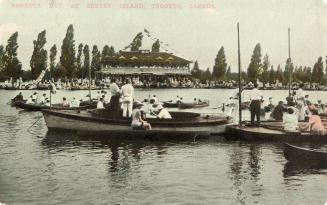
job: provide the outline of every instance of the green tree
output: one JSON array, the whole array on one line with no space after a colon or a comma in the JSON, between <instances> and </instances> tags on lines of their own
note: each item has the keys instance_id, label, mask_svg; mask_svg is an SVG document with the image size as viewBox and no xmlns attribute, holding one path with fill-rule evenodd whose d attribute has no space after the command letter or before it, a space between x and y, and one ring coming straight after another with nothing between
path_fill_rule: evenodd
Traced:
<instances>
[{"instance_id":1,"label":"green tree","mask_svg":"<svg viewBox=\"0 0 327 205\"><path fill-rule=\"evenodd\" d=\"M0 76L4 76L3 71L4 73L4 64L3 60L5 52L4 50L4 46L0 45Z\"/></svg>"},{"instance_id":2,"label":"green tree","mask_svg":"<svg viewBox=\"0 0 327 205\"><path fill-rule=\"evenodd\" d=\"M248 67L247 72L248 80L254 82L256 81L259 76L261 72L261 47L259 42L255 47L252 55L250 63Z\"/></svg>"},{"instance_id":3,"label":"green tree","mask_svg":"<svg viewBox=\"0 0 327 205\"><path fill-rule=\"evenodd\" d=\"M87 45L85 45L83 49L84 60L83 67L83 71L82 78L86 78L88 77L88 73L90 68L90 57L89 46Z\"/></svg>"},{"instance_id":4,"label":"green tree","mask_svg":"<svg viewBox=\"0 0 327 205\"><path fill-rule=\"evenodd\" d=\"M283 77L283 72L280 65L278 65L275 76L276 76L276 80L280 81L278 82L283 82L284 76Z\"/></svg>"},{"instance_id":5,"label":"green tree","mask_svg":"<svg viewBox=\"0 0 327 205\"><path fill-rule=\"evenodd\" d=\"M284 76L283 81L284 79L284 84L288 84L291 76L292 79L293 68L294 70L293 65L290 58L288 58L286 62L284 72Z\"/></svg>"},{"instance_id":6,"label":"green tree","mask_svg":"<svg viewBox=\"0 0 327 205\"><path fill-rule=\"evenodd\" d=\"M312 73L312 82L319 83L321 82L323 74L324 74L323 71L323 64L322 57L319 57L317 61L314 65Z\"/></svg>"},{"instance_id":7,"label":"green tree","mask_svg":"<svg viewBox=\"0 0 327 205\"><path fill-rule=\"evenodd\" d=\"M199 79L201 75L201 70L199 68L198 61L195 61L193 68L191 71L191 75L195 78Z\"/></svg>"},{"instance_id":8,"label":"green tree","mask_svg":"<svg viewBox=\"0 0 327 205\"><path fill-rule=\"evenodd\" d=\"M213 68L213 72L212 74L215 79L223 79L225 76L227 66L226 61L225 53L224 51L224 47L222 46L218 52L218 53L215 60L215 64Z\"/></svg>"},{"instance_id":9,"label":"green tree","mask_svg":"<svg viewBox=\"0 0 327 205\"><path fill-rule=\"evenodd\" d=\"M82 66L82 59L83 49L83 45L81 42L78 47L78 51L76 61L76 74L78 78L81 78L83 74L81 73L83 73Z\"/></svg>"},{"instance_id":10,"label":"green tree","mask_svg":"<svg viewBox=\"0 0 327 205\"><path fill-rule=\"evenodd\" d=\"M100 70L101 68L101 58L100 60L101 56L100 51L98 49L96 45L94 45L92 50L92 54L91 69L91 75L93 79L95 76L95 72Z\"/></svg>"},{"instance_id":11,"label":"green tree","mask_svg":"<svg viewBox=\"0 0 327 205\"><path fill-rule=\"evenodd\" d=\"M76 64L75 49L74 30L73 25L69 25L67 29L66 35L63 41L61 48L61 53L60 62L61 66L63 66L67 72L67 77L69 78L73 78L75 74L75 62Z\"/></svg>"},{"instance_id":12,"label":"green tree","mask_svg":"<svg viewBox=\"0 0 327 205\"><path fill-rule=\"evenodd\" d=\"M263 58L262 69L262 73L260 77L261 77L261 81L265 84L265 83L270 82L273 80L269 79L269 72L268 70L270 66L269 56L266 54Z\"/></svg>"},{"instance_id":13,"label":"green tree","mask_svg":"<svg viewBox=\"0 0 327 205\"><path fill-rule=\"evenodd\" d=\"M57 47L55 43L50 49L50 53L49 58L50 62L49 64L50 72L52 76L55 76L55 63L57 52Z\"/></svg>"},{"instance_id":14,"label":"green tree","mask_svg":"<svg viewBox=\"0 0 327 205\"><path fill-rule=\"evenodd\" d=\"M112 46L109 47L108 45L105 45L103 48L102 52L101 57L102 60L106 58L106 57L110 57L113 56L113 55L115 51L114 52L114 47Z\"/></svg>"},{"instance_id":15,"label":"green tree","mask_svg":"<svg viewBox=\"0 0 327 205\"><path fill-rule=\"evenodd\" d=\"M304 67L303 71L304 75L303 82L309 82L311 85L312 79L312 69L309 67Z\"/></svg>"},{"instance_id":16,"label":"green tree","mask_svg":"<svg viewBox=\"0 0 327 205\"><path fill-rule=\"evenodd\" d=\"M46 43L46 30L43 30L43 31L39 33L37 39L33 41L34 48L33 53L30 60L30 65L33 79L35 79L39 76L41 72L47 68L47 52L44 48L44 46Z\"/></svg>"},{"instance_id":17,"label":"green tree","mask_svg":"<svg viewBox=\"0 0 327 205\"><path fill-rule=\"evenodd\" d=\"M152 52L160 52L160 43L158 38L153 44L152 47Z\"/></svg>"},{"instance_id":18,"label":"green tree","mask_svg":"<svg viewBox=\"0 0 327 205\"><path fill-rule=\"evenodd\" d=\"M19 46L18 45L17 40L18 36L18 32L14 32L9 38L7 42L7 44L4 55L3 54L4 73L6 77L13 77L14 79L18 79L20 76L22 72L22 66L17 56L17 50Z\"/></svg>"},{"instance_id":19,"label":"green tree","mask_svg":"<svg viewBox=\"0 0 327 205\"><path fill-rule=\"evenodd\" d=\"M226 75L225 75L227 80L232 80L232 77L231 68L229 65L227 70Z\"/></svg>"},{"instance_id":20,"label":"green tree","mask_svg":"<svg viewBox=\"0 0 327 205\"><path fill-rule=\"evenodd\" d=\"M269 78L268 78L270 83L274 83L276 80L276 76L273 65L271 65L269 73Z\"/></svg>"},{"instance_id":21,"label":"green tree","mask_svg":"<svg viewBox=\"0 0 327 205\"><path fill-rule=\"evenodd\" d=\"M210 80L212 75L209 68L207 68L205 72L202 72L202 74L201 79L204 80Z\"/></svg>"},{"instance_id":22,"label":"green tree","mask_svg":"<svg viewBox=\"0 0 327 205\"><path fill-rule=\"evenodd\" d=\"M134 38L131 44L130 43L131 47L131 51L139 51L139 49L142 45L143 33L141 32L137 34Z\"/></svg>"}]
</instances>

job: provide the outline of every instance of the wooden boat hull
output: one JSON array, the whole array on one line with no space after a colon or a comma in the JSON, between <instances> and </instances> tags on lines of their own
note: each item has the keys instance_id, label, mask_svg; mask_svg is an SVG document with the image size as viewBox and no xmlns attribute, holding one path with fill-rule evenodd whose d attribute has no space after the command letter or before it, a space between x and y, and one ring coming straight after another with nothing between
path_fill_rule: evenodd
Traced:
<instances>
[{"instance_id":1,"label":"wooden boat hull","mask_svg":"<svg viewBox=\"0 0 327 205\"><path fill-rule=\"evenodd\" d=\"M300 147L285 143L284 150L284 155L287 160L294 163L301 163L319 165L324 165L326 168L327 162L327 152L320 151L318 150Z\"/></svg>"},{"instance_id":2,"label":"wooden boat hull","mask_svg":"<svg viewBox=\"0 0 327 205\"><path fill-rule=\"evenodd\" d=\"M174 102L170 101L165 101L167 102L163 102L163 106L167 108L178 108L179 103Z\"/></svg>"},{"instance_id":3,"label":"wooden boat hull","mask_svg":"<svg viewBox=\"0 0 327 205\"><path fill-rule=\"evenodd\" d=\"M251 141L272 141L295 142L300 142L298 141L307 142L315 141L319 142L324 141L322 142L327 142L327 136L320 136L311 134L307 132L287 132L280 130L271 129L263 127L240 127L237 125L233 125L231 126L227 126L226 129L226 137L230 139L237 139Z\"/></svg>"},{"instance_id":4,"label":"wooden boat hull","mask_svg":"<svg viewBox=\"0 0 327 205\"><path fill-rule=\"evenodd\" d=\"M42 109L46 109L63 110L79 110L88 109L88 106L72 107L63 107L58 105L54 105L50 107L49 106L45 106L30 104L26 104L25 102L19 101L15 103L15 106L28 111L41 111Z\"/></svg>"},{"instance_id":5,"label":"wooden boat hull","mask_svg":"<svg viewBox=\"0 0 327 205\"><path fill-rule=\"evenodd\" d=\"M209 102L203 102L198 104L192 103L182 103L182 102L178 104L179 109L188 109L197 108L201 108L209 106Z\"/></svg>"},{"instance_id":6,"label":"wooden boat hull","mask_svg":"<svg viewBox=\"0 0 327 205\"><path fill-rule=\"evenodd\" d=\"M47 126L49 130L54 129L59 129L83 132L107 134L119 134L126 135L130 134L135 135L186 135L186 134L194 136L199 135L217 135L225 132L226 125L230 122L226 118L209 123L205 123L205 121L190 123L185 123L182 121L171 122L167 119L159 120L161 119L148 119L152 126L152 130L136 130L132 128L130 119L118 118L114 119L99 117L95 117L91 114L85 111L78 112L70 111L63 111L43 110L42 112Z\"/></svg>"}]
</instances>

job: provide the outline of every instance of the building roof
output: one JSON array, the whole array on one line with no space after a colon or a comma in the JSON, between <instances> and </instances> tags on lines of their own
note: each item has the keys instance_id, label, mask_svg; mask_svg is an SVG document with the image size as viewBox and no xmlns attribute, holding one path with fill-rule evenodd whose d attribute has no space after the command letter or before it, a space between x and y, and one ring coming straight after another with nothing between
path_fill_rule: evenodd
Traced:
<instances>
[{"instance_id":1,"label":"building roof","mask_svg":"<svg viewBox=\"0 0 327 205\"><path fill-rule=\"evenodd\" d=\"M190 70L185 68L181 69L176 69L165 67L167 68L162 67L154 68L148 68L128 67L123 67L119 68L112 67L108 68L105 68L100 71L96 72L99 73L115 75L142 75L146 74L157 75L191 75Z\"/></svg>"},{"instance_id":2,"label":"building roof","mask_svg":"<svg viewBox=\"0 0 327 205\"><path fill-rule=\"evenodd\" d=\"M125 63L150 64L188 64L192 62L190 61L185 59L174 55L170 53L162 52L151 52L147 50L142 50L138 51L121 51L117 53L116 52L113 56L107 57L101 61L104 64L114 64Z\"/></svg>"}]
</instances>

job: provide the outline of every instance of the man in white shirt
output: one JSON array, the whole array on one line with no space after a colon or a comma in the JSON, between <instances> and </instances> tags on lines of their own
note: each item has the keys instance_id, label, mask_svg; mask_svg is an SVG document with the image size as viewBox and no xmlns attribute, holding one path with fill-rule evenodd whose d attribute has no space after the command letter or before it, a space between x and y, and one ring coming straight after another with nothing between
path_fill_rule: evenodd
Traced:
<instances>
[{"instance_id":1,"label":"man in white shirt","mask_svg":"<svg viewBox=\"0 0 327 205\"><path fill-rule=\"evenodd\" d=\"M32 94L27 100L26 104L34 104L32 97Z\"/></svg>"},{"instance_id":2,"label":"man in white shirt","mask_svg":"<svg viewBox=\"0 0 327 205\"><path fill-rule=\"evenodd\" d=\"M172 118L169 112L168 112L167 108L164 108L160 103L157 108L159 112L157 116L158 118L167 119L172 119Z\"/></svg>"},{"instance_id":3,"label":"man in white shirt","mask_svg":"<svg viewBox=\"0 0 327 205\"><path fill-rule=\"evenodd\" d=\"M255 125L254 120L255 116L257 120L257 122L256 126L260 127L260 114L261 102L263 98L262 93L257 89L258 87L258 83L257 85L255 82L254 87L250 92L249 98L250 98L251 103L250 103L251 121L251 125L253 126Z\"/></svg>"},{"instance_id":4,"label":"man in white shirt","mask_svg":"<svg viewBox=\"0 0 327 205\"><path fill-rule=\"evenodd\" d=\"M127 79L126 83L121 89L122 101L123 113L123 117L131 117L132 115L133 101L134 93L134 89L131 83L131 80L129 79Z\"/></svg>"},{"instance_id":5,"label":"man in white shirt","mask_svg":"<svg viewBox=\"0 0 327 205\"><path fill-rule=\"evenodd\" d=\"M113 79L113 81L110 85L110 90L111 94L110 103L111 111L112 109L113 113L117 114L120 109L119 107L120 91L120 90L117 84L118 83L118 79Z\"/></svg>"},{"instance_id":6,"label":"man in white shirt","mask_svg":"<svg viewBox=\"0 0 327 205\"><path fill-rule=\"evenodd\" d=\"M298 115L298 120L299 120L303 121L305 118L305 95L303 89L302 89L304 85L305 84L301 83L298 90L297 89L296 93L297 109L299 110Z\"/></svg>"}]
</instances>

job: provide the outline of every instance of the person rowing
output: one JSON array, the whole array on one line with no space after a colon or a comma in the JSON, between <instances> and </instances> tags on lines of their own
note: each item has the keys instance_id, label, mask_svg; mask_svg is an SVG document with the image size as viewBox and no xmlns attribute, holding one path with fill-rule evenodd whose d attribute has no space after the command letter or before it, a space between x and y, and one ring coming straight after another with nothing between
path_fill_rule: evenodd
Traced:
<instances>
[{"instance_id":1,"label":"person rowing","mask_svg":"<svg viewBox=\"0 0 327 205\"><path fill-rule=\"evenodd\" d=\"M18 92L20 93L14 97L13 100L16 101L23 101L23 97L22 92Z\"/></svg>"}]
</instances>

